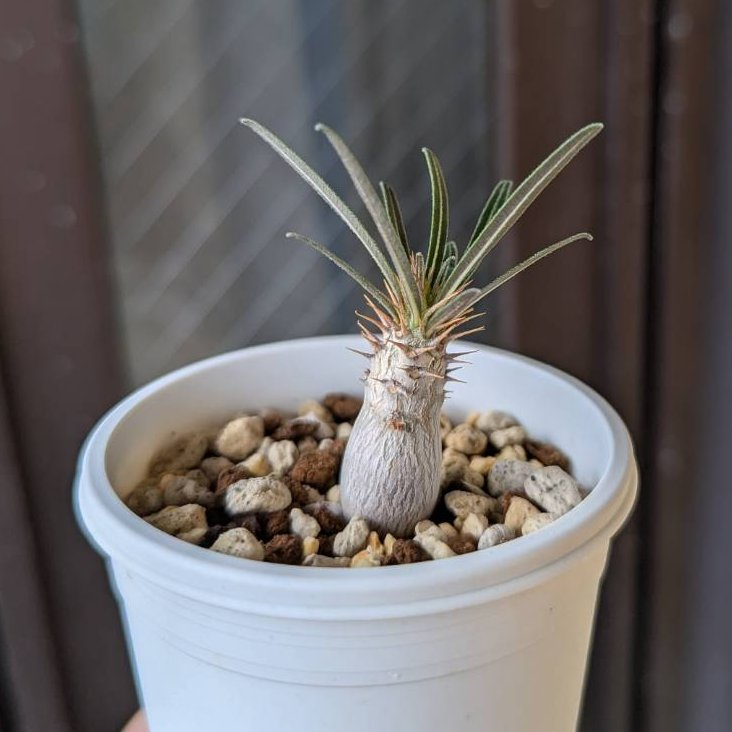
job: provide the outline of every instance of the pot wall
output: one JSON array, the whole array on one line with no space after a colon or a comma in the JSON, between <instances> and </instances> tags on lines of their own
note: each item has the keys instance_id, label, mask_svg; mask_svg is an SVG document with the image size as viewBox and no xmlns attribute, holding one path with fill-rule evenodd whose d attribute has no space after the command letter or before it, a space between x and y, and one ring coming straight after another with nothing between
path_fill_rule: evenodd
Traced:
<instances>
[{"instance_id":1,"label":"pot wall","mask_svg":"<svg viewBox=\"0 0 732 732\"><path fill-rule=\"evenodd\" d=\"M483 552L433 563L358 571L273 566L221 556L163 535L129 512L110 487L123 494L140 478L151 454L172 432L221 422L237 409L273 406L293 409L300 400L335 390L358 391L363 362L344 348L358 344L358 338L343 337L306 340L251 349L197 364L146 387L113 410L90 437L82 457L77 488L82 522L102 552L109 556L142 693L154 732L275 730L338 731L449 729L454 731L565 732L576 727L598 590L611 538L631 509L637 483L632 451L622 423L601 399L575 381L533 362L480 346L447 408L458 417L471 409L503 408L513 412L536 437L550 439L572 456L575 475L594 492L577 508L541 532Z\"/></svg>"}]
</instances>

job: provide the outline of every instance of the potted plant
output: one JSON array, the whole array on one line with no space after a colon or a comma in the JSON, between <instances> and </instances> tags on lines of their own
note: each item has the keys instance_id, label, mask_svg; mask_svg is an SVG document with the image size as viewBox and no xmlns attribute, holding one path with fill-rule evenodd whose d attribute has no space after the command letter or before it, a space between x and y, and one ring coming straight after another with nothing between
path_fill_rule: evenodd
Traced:
<instances>
[{"instance_id":1,"label":"potted plant","mask_svg":"<svg viewBox=\"0 0 732 732\"><path fill-rule=\"evenodd\" d=\"M363 287L370 312L359 317L369 351L353 336L306 339L251 348L206 360L165 376L131 395L108 413L89 436L80 458L76 489L80 521L107 560L124 619L140 692L153 732L276 730L486 730L566 732L576 727L597 595L612 539L632 509L638 481L631 443L620 418L600 397L578 381L538 362L474 344L466 382L456 385L447 415L442 404L462 355L449 344L472 331L475 305L499 286L545 256L589 234L578 234L546 248L483 287L471 283L478 266L542 190L602 128L592 124L571 136L516 188L502 180L491 194L463 251L448 239L447 188L436 156L424 149L432 190L432 222L425 253L410 247L394 191L383 183L380 197L343 141L329 128L319 125L343 162L381 237L380 244L313 169L269 131L251 120L242 120L288 162L343 219L377 264L384 283L378 287L316 241L291 233L332 260ZM362 388L354 349L369 360ZM307 401L297 416L287 417L306 399L327 395L325 403Z\"/></svg>"}]
</instances>

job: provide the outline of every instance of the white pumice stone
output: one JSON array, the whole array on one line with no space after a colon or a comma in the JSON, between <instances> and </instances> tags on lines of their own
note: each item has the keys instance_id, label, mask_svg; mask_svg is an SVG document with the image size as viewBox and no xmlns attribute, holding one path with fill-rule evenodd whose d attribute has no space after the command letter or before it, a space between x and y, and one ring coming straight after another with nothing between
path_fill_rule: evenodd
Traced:
<instances>
[{"instance_id":1,"label":"white pumice stone","mask_svg":"<svg viewBox=\"0 0 732 732\"><path fill-rule=\"evenodd\" d=\"M182 506L195 503L205 506L212 506L215 496L209 488L186 476L170 474L164 474L160 481L160 488L163 493L163 499L166 506Z\"/></svg>"},{"instance_id":2,"label":"white pumice stone","mask_svg":"<svg viewBox=\"0 0 732 732\"><path fill-rule=\"evenodd\" d=\"M333 422L333 416L329 409L320 403L314 400L307 400L298 406L298 416L313 416L317 419L323 422Z\"/></svg>"},{"instance_id":3,"label":"white pumice stone","mask_svg":"<svg viewBox=\"0 0 732 732\"><path fill-rule=\"evenodd\" d=\"M272 472L271 464L265 455L256 452L239 464L246 468L253 477L262 477L268 475Z\"/></svg>"},{"instance_id":4,"label":"white pumice stone","mask_svg":"<svg viewBox=\"0 0 732 732\"><path fill-rule=\"evenodd\" d=\"M419 536L428 535L440 540L441 541L446 542L449 536L438 526L433 524L432 526L428 527L417 533L415 533L415 537Z\"/></svg>"},{"instance_id":5,"label":"white pumice stone","mask_svg":"<svg viewBox=\"0 0 732 732\"><path fill-rule=\"evenodd\" d=\"M263 560L265 552L262 544L247 528L235 528L222 533L216 540L211 547L213 551L241 558L255 560L259 561Z\"/></svg>"},{"instance_id":6,"label":"white pumice stone","mask_svg":"<svg viewBox=\"0 0 732 732\"><path fill-rule=\"evenodd\" d=\"M488 434L498 430L501 430L518 425L518 422L514 416L502 411L494 410L489 412L480 413L475 417L474 425Z\"/></svg>"},{"instance_id":7,"label":"white pumice stone","mask_svg":"<svg viewBox=\"0 0 732 732\"><path fill-rule=\"evenodd\" d=\"M299 451L296 444L290 440L284 440L271 443L267 452L267 457L274 473L279 475L283 475L290 471L299 457Z\"/></svg>"},{"instance_id":8,"label":"white pumice stone","mask_svg":"<svg viewBox=\"0 0 732 732\"><path fill-rule=\"evenodd\" d=\"M414 538L415 543L419 545L432 559L441 559L456 556L455 552L442 540L434 536L429 532L424 532Z\"/></svg>"},{"instance_id":9,"label":"white pumice stone","mask_svg":"<svg viewBox=\"0 0 732 732\"><path fill-rule=\"evenodd\" d=\"M489 525L489 520L484 514L469 513L462 521L460 529L460 533L466 536L473 538L478 541Z\"/></svg>"},{"instance_id":10,"label":"white pumice stone","mask_svg":"<svg viewBox=\"0 0 732 732\"><path fill-rule=\"evenodd\" d=\"M234 463L227 458L222 456L215 456L204 459L199 466L211 483L215 483L217 480L220 473L227 469L233 467Z\"/></svg>"},{"instance_id":11,"label":"white pumice stone","mask_svg":"<svg viewBox=\"0 0 732 732\"><path fill-rule=\"evenodd\" d=\"M224 502L227 513L231 515L236 515L261 512L268 513L280 510L288 507L292 501L291 493L288 487L274 476L264 476L244 479L237 481L228 487L225 494Z\"/></svg>"},{"instance_id":12,"label":"white pumice stone","mask_svg":"<svg viewBox=\"0 0 732 732\"><path fill-rule=\"evenodd\" d=\"M340 503L340 485L334 485L326 492L325 497L328 502Z\"/></svg>"},{"instance_id":13,"label":"white pumice stone","mask_svg":"<svg viewBox=\"0 0 732 732\"><path fill-rule=\"evenodd\" d=\"M354 516L342 531L336 534L333 545L333 553L338 556L345 557L352 557L366 547L370 530L367 522L362 517Z\"/></svg>"},{"instance_id":14,"label":"white pumice stone","mask_svg":"<svg viewBox=\"0 0 732 732\"><path fill-rule=\"evenodd\" d=\"M289 526L290 532L304 539L308 537L317 537L320 532L321 528L318 522L314 517L307 514L300 508L293 508L289 515Z\"/></svg>"},{"instance_id":15,"label":"white pumice stone","mask_svg":"<svg viewBox=\"0 0 732 732\"><path fill-rule=\"evenodd\" d=\"M319 550L320 543L318 539L309 535L308 537L303 538L302 545L302 554L303 558L304 558L312 554L317 554Z\"/></svg>"},{"instance_id":16,"label":"white pumice stone","mask_svg":"<svg viewBox=\"0 0 732 732\"><path fill-rule=\"evenodd\" d=\"M525 496L524 485L527 479L535 470L532 466L523 461L513 460L502 460L495 463L489 471L487 480L488 486L488 491L492 496L499 497L507 493L511 493Z\"/></svg>"},{"instance_id":17,"label":"white pumice stone","mask_svg":"<svg viewBox=\"0 0 732 732\"><path fill-rule=\"evenodd\" d=\"M451 513L456 516L465 517L470 513L487 514L488 512L496 509L498 504L496 500L488 496L477 495L467 491L458 490L449 492L445 495L444 500L446 506Z\"/></svg>"},{"instance_id":18,"label":"white pumice stone","mask_svg":"<svg viewBox=\"0 0 732 732\"><path fill-rule=\"evenodd\" d=\"M501 449L509 445L514 445L523 443L527 438L527 434L523 427L515 425L501 429L495 430L490 433L490 443L497 449Z\"/></svg>"},{"instance_id":19,"label":"white pumice stone","mask_svg":"<svg viewBox=\"0 0 732 732\"><path fill-rule=\"evenodd\" d=\"M488 439L485 433L479 429L466 423L462 423L453 428L447 435L444 442L447 446L467 455L473 455L482 453L486 448Z\"/></svg>"},{"instance_id":20,"label":"white pumice stone","mask_svg":"<svg viewBox=\"0 0 732 732\"><path fill-rule=\"evenodd\" d=\"M521 534L525 536L541 529L553 522L555 519L551 514L545 513L541 513L528 517L521 528Z\"/></svg>"},{"instance_id":21,"label":"white pumice stone","mask_svg":"<svg viewBox=\"0 0 732 732\"><path fill-rule=\"evenodd\" d=\"M526 452L523 446L519 444L514 445L508 445L503 448L496 454L495 458L497 461L504 460L517 460L526 461Z\"/></svg>"},{"instance_id":22,"label":"white pumice stone","mask_svg":"<svg viewBox=\"0 0 732 732\"><path fill-rule=\"evenodd\" d=\"M473 456L470 460L469 469L480 474L484 477L488 475L489 471L496 462L496 458L492 456Z\"/></svg>"},{"instance_id":23,"label":"white pumice stone","mask_svg":"<svg viewBox=\"0 0 732 732\"><path fill-rule=\"evenodd\" d=\"M195 468L199 465L208 447L209 441L208 435L204 432L195 432L178 437L175 441L159 450L152 458L149 471L150 475L160 475L166 472L173 472Z\"/></svg>"},{"instance_id":24,"label":"white pumice stone","mask_svg":"<svg viewBox=\"0 0 732 732\"><path fill-rule=\"evenodd\" d=\"M203 528L195 528L188 531L177 534L176 538L177 538L186 542L197 545L201 543L207 532L207 529Z\"/></svg>"},{"instance_id":25,"label":"white pumice stone","mask_svg":"<svg viewBox=\"0 0 732 732\"><path fill-rule=\"evenodd\" d=\"M215 448L218 453L236 462L244 460L257 450L264 437L264 421L259 415L239 417L228 422L219 433L215 440Z\"/></svg>"},{"instance_id":26,"label":"white pumice stone","mask_svg":"<svg viewBox=\"0 0 732 732\"><path fill-rule=\"evenodd\" d=\"M556 518L564 514L581 502L582 498L577 481L561 468L557 466L548 466L535 471L525 480L524 487L527 496L536 504Z\"/></svg>"},{"instance_id":27,"label":"white pumice stone","mask_svg":"<svg viewBox=\"0 0 732 732\"><path fill-rule=\"evenodd\" d=\"M478 542L478 550L483 549L498 545L507 541L514 539L516 535L513 529L509 528L504 524L494 524L486 529L481 536Z\"/></svg>"},{"instance_id":28,"label":"white pumice stone","mask_svg":"<svg viewBox=\"0 0 732 732\"><path fill-rule=\"evenodd\" d=\"M144 520L164 532L176 536L196 530L207 530L208 526L204 507L197 504L191 504L182 506L169 506L152 515L147 516Z\"/></svg>"},{"instance_id":29,"label":"white pumice stone","mask_svg":"<svg viewBox=\"0 0 732 732\"><path fill-rule=\"evenodd\" d=\"M318 450L330 450L334 444L334 440L331 438L325 438L320 441L318 445Z\"/></svg>"},{"instance_id":30,"label":"white pumice stone","mask_svg":"<svg viewBox=\"0 0 732 732\"><path fill-rule=\"evenodd\" d=\"M159 511L164 506L163 493L158 486L156 479L149 479L144 481L135 487L126 498L126 502L129 508L135 513L140 516L145 516Z\"/></svg>"},{"instance_id":31,"label":"white pumice stone","mask_svg":"<svg viewBox=\"0 0 732 732\"><path fill-rule=\"evenodd\" d=\"M337 425L336 430L336 438L338 439L347 441L351 434L353 428L351 424L347 422L342 422Z\"/></svg>"},{"instance_id":32,"label":"white pumice stone","mask_svg":"<svg viewBox=\"0 0 732 732\"><path fill-rule=\"evenodd\" d=\"M533 516L540 515L541 511L532 503L528 500L519 496L512 496L504 521L504 524L515 531L517 534L521 533L522 527L527 519Z\"/></svg>"},{"instance_id":33,"label":"white pumice stone","mask_svg":"<svg viewBox=\"0 0 732 732\"><path fill-rule=\"evenodd\" d=\"M312 554L305 557L302 563L303 566L333 568L344 567L349 567L351 562L351 557L329 557L317 554Z\"/></svg>"}]
</instances>

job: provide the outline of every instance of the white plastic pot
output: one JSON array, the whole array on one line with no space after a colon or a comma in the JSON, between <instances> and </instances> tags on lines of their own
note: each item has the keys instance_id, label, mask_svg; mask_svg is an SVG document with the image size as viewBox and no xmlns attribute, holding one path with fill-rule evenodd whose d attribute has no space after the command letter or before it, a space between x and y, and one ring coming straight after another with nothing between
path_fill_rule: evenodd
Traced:
<instances>
[{"instance_id":1,"label":"white plastic pot","mask_svg":"<svg viewBox=\"0 0 732 732\"><path fill-rule=\"evenodd\" d=\"M571 456L575 475L591 492L581 505L539 532L487 550L435 562L361 570L293 567L242 560L208 551L163 534L130 512L120 498L142 477L154 449L174 433L220 423L238 410L271 406L292 410L301 400L334 391L359 393L364 361L345 347L359 347L359 338L347 336L291 341L247 349L200 362L161 378L133 394L106 415L89 437L81 455L76 487L79 517L93 542L106 557L124 618L141 696L153 732L252 732L350 732L446 730L453 732L571 732L577 724L599 584L606 566L610 542L631 511L638 486L631 441L619 417L604 400L576 380L535 361L478 345L446 409L459 418L469 410L495 408L513 412L537 439L551 440Z\"/></svg>"}]
</instances>

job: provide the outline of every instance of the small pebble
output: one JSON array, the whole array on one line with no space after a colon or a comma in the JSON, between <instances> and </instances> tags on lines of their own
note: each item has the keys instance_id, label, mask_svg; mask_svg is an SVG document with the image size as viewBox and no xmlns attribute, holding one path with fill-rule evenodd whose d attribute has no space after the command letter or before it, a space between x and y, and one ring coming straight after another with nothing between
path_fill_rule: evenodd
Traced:
<instances>
[{"instance_id":1,"label":"small pebble","mask_svg":"<svg viewBox=\"0 0 732 732\"><path fill-rule=\"evenodd\" d=\"M314 400L307 400L299 405L298 410L298 416L309 416L311 415L320 421L329 423L334 421L334 417L330 410L320 403Z\"/></svg>"},{"instance_id":2,"label":"small pebble","mask_svg":"<svg viewBox=\"0 0 732 732\"><path fill-rule=\"evenodd\" d=\"M580 503L582 498L577 481L558 466L549 466L535 471L525 480L524 488L527 496L536 504L556 518L562 515Z\"/></svg>"},{"instance_id":3,"label":"small pebble","mask_svg":"<svg viewBox=\"0 0 732 732\"><path fill-rule=\"evenodd\" d=\"M490 470L496 461L496 458L492 456L473 456L470 461L469 466L470 470L477 472L483 476L487 476Z\"/></svg>"},{"instance_id":4,"label":"small pebble","mask_svg":"<svg viewBox=\"0 0 732 732\"><path fill-rule=\"evenodd\" d=\"M160 481L160 488L163 493L163 497L165 505L170 506L182 506L194 503L204 506L209 506L213 504L216 495L207 487L203 486L198 482L186 476L176 475L167 473L163 475Z\"/></svg>"},{"instance_id":5,"label":"small pebble","mask_svg":"<svg viewBox=\"0 0 732 732\"><path fill-rule=\"evenodd\" d=\"M445 495L444 500L446 506L451 513L455 516L465 517L470 513L487 514L489 511L494 510L497 504L494 498L482 496L466 491L457 490L449 492Z\"/></svg>"},{"instance_id":6,"label":"small pebble","mask_svg":"<svg viewBox=\"0 0 732 732\"><path fill-rule=\"evenodd\" d=\"M538 460L543 466L551 466L555 465L566 471L569 471L569 459L561 450L548 443L532 440L526 440L525 445L527 453Z\"/></svg>"},{"instance_id":7,"label":"small pebble","mask_svg":"<svg viewBox=\"0 0 732 732\"><path fill-rule=\"evenodd\" d=\"M498 452L495 457L496 461L507 460L517 460L526 461L527 456L524 447L518 443L514 445L507 445Z\"/></svg>"},{"instance_id":8,"label":"small pebble","mask_svg":"<svg viewBox=\"0 0 732 732\"><path fill-rule=\"evenodd\" d=\"M486 448L488 440L486 434L479 429L466 423L462 423L453 428L448 434L445 439L445 444L449 447L467 455L474 455L482 453Z\"/></svg>"},{"instance_id":9,"label":"small pebble","mask_svg":"<svg viewBox=\"0 0 732 732\"><path fill-rule=\"evenodd\" d=\"M512 496L510 502L508 509L505 515L504 524L516 532L517 534L521 532L522 527L527 519L533 516L539 515L541 512L535 505L528 500L519 496Z\"/></svg>"},{"instance_id":10,"label":"small pebble","mask_svg":"<svg viewBox=\"0 0 732 732\"><path fill-rule=\"evenodd\" d=\"M488 475L488 492L493 496L498 497L507 493L511 493L525 496L524 485L528 477L534 472L534 468L524 461L509 460L495 462Z\"/></svg>"},{"instance_id":11,"label":"small pebble","mask_svg":"<svg viewBox=\"0 0 732 732\"><path fill-rule=\"evenodd\" d=\"M477 540L469 536L458 535L449 538L447 542L448 546L455 554L460 555L469 553L475 551L477 548Z\"/></svg>"},{"instance_id":12,"label":"small pebble","mask_svg":"<svg viewBox=\"0 0 732 732\"><path fill-rule=\"evenodd\" d=\"M289 472L295 464L299 457L299 451L297 446L292 440L284 440L276 442L272 442L267 451L267 458L271 466L272 471L279 475L283 475Z\"/></svg>"},{"instance_id":13,"label":"small pebble","mask_svg":"<svg viewBox=\"0 0 732 732\"><path fill-rule=\"evenodd\" d=\"M160 475L166 472L174 472L198 467L208 448L208 438L205 433L198 432L180 436L171 444L158 451L153 457L148 471L151 476Z\"/></svg>"},{"instance_id":14,"label":"small pebble","mask_svg":"<svg viewBox=\"0 0 732 732\"><path fill-rule=\"evenodd\" d=\"M523 443L526 439L527 435L523 427L515 425L506 428L494 430L490 434L490 442L495 448L500 450L508 445L514 445Z\"/></svg>"},{"instance_id":15,"label":"small pebble","mask_svg":"<svg viewBox=\"0 0 732 732\"><path fill-rule=\"evenodd\" d=\"M545 513L541 513L528 517L521 528L521 534L526 535L533 533L550 524L555 520L551 514Z\"/></svg>"},{"instance_id":16,"label":"small pebble","mask_svg":"<svg viewBox=\"0 0 732 732\"><path fill-rule=\"evenodd\" d=\"M308 557L306 556L317 554L320 547L320 543L318 539L312 536L307 536L303 538L302 545L302 552L303 558Z\"/></svg>"},{"instance_id":17,"label":"small pebble","mask_svg":"<svg viewBox=\"0 0 732 732\"><path fill-rule=\"evenodd\" d=\"M302 438L297 442L297 445L300 455L301 456L310 452L317 450L318 446L318 442L315 438L311 436L306 437Z\"/></svg>"},{"instance_id":18,"label":"small pebble","mask_svg":"<svg viewBox=\"0 0 732 732\"><path fill-rule=\"evenodd\" d=\"M264 422L260 416L243 416L230 421L221 430L215 440L215 449L221 455L237 462L244 460L256 450L264 438Z\"/></svg>"},{"instance_id":19,"label":"small pebble","mask_svg":"<svg viewBox=\"0 0 732 732\"><path fill-rule=\"evenodd\" d=\"M163 494L158 485L157 479L147 479L134 488L131 493L127 496L126 501L129 508L139 516L145 516L158 511L163 507Z\"/></svg>"},{"instance_id":20,"label":"small pebble","mask_svg":"<svg viewBox=\"0 0 732 732\"><path fill-rule=\"evenodd\" d=\"M445 488L453 483L458 483L462 482L462 478L465 471L469 465L469 461L466 455L451 448L447 448L443 452L441 467L441 487Z\"/></svg>"},{"instance_id":21,"label":"small pebble","mask_svg":"<svg viewBox=\"0 0 732 732\"><path fill-rule=\"evenodd\" d=\"M478 488L483 488L485 480L483 475L479 472L475 471L468 467L463 472L462 481L471 485Z\"/></svg>"},{"instance_id":22,"label":"small pebble","mask_svg":"<svg viewBox=\"0 0 732 732\"><path fill-rule=\"evenodd\" d=\"M518 425L518 422L513 415L498 410L495 410L483 413L478 413L475 417L474 425L486 433L489 434L495 431L509 428Z\"/></svg>"},{"instance_id":23,"label":"small pebble","mask_svg":"<svg viewBox=\"0 0 732 732\"><path fill-rule=\"evenodd\" d=\"M336 535L333 547L334 555L352 557L357 553L363 549L366 545L370 531L368 524L363 518L357 517L353 517L348 523L343 530Z\"/></svg>"},{"instance_id":24,"label":"small pebble","mask_svg":"<svg viewBox=\"0 0 732 732\"><path fill-rule=\"evenodd\" d=\"M243 479L232 484L226 490L224 498L224 504L227 511L230 515L261 512L266 513L280 510L288 507L293 500L289 489L284 483L272 476Z\"/></svg>"},{"instance_id":25,"label":"small pebble","mask_svg":"<svg viewBox=\"0 0 732 732\"><path fill-rule=\"evenodd\" d=\"M330 410L336 420L340 421L353 422L357 417L362 405L362 400L346 394L333 393L327 395L323 400L324 406Z\"/></svg>"},{"instance_id":26,"label":"small pebble","mask_svg":"<svg viewBox=\"0 0 732 732\"><path fill-rule=\"evenodd\" d=\"M326 500L330 502L336 503L340 503L340 485L333 485L326 493Z\"/></svg>"},{"instance_id":27,"label":"small pebble","mask_svg":"<svg viewBox=\"0 0 732 732\"><path fill-rule=\"evenodd\" d=\"M202 538L208 528L205 509L196 503L182 506L171 506L164 508L158 512L148 516L144 520L167 534L179 537L183 534L187 534L193 531L203 530Z\"/></svg>"},{"instance_id":28,"label":"small pebble","mask_svg":"<svg viewBox=\"0 0 732 732\"><path fill-rule=\"evenodd\" d=\"M275 536L267 542L264 548L264 562L293 565L302 563L302 541L300 537L286 534L280 534Z\"/></svg>"},{"instance_id":29,"label":"small pebble","mask_svg":"<svg viewBox=\"0 0 732 732\"><path fill-rule=\"evenodd\" d=\"M337 425L336 430L336 438L340 440L348 440L351 434L353 428L351 424L347 422L342 422Z\"/></svg>"},{"instance_id":30,"label":"small pebble","mask_svg":"<svg viewBox=\"0 0 732 732\"><path fill-rule=\"evenodd\" d=\"M201 463L200 467L211 483L216 483L220 475L223 471L231 468L234 464L229 459L222 456L215 456L213 457L205 458Z\"/></svg>"},{"instance_id":31,"label":"small pebble","mask_svg":"<svg viewBox=\"0 0 732 732\"><path fill-rule=\"evenodd\" d=\"M368 547L362 550L353 556L350 563L350 567L355 568L365 568L382 566L382 559L379 554L374 552Z\"/></svg>"},{"instance_id":32,"label":"small pebble","mask_svg":"<svg viewBox=\"0 0 732 732\"><path fill-rule=\"evenodd\" d=\"M317 537L320 532L321 528L317 521L314 517L307 514L299 508L293 508L290 513L289 518L289 528L290 532L304 539L307 537Z\"/></svg>"},{"instance_id":33,"label":"small pebble","mask_svg":"<svg viewBox=\"0 0 732 732\"><path fill-rule=\"evenodd\" d=\"M424 532L414 537L414 542L424 550L432 559L442 559L457 555L445 541L435 537L429 532Z\"/></svg>"},{"instance_id":34,"label":"small pebble","mask_svg":"<svg viewBox=\"0 0 732 732\"><path fill-rule=\"evenodd\" d=\"M431 557L417 544L413 540L405 539L395 539L391 544L391 551L389 554L389 564L407 564L425 561Z\"/></svg>"},{"instance_id":35,"label":"small pebble","mask_svg":"<svg viewBox=\"0 0 732 732\"><path fill-rule=\"evenodd\" d=\"M244 528L234 528L223 533L218 537L211 547L213 551L241 558L260 561L264 559L264 547L251 532Z\"/></svg>"},{"instance_id":36,"label":"small pebble","mask_svg":"<svg viewBox=\"0 0 732 732\"><path fill-rule=\"evenodd\" d=\"M489 524L489 520L485 515L476 513L469 513L462 521L460 532L463 535L468 536L478 541Z\"/></svg>"},{"instance_id":37,"label":"small pebble","mask_svg":"<svg viewBox=\"0 0 732 732\"><path fill-rule=\"evenodd\" d=\"M259 411L259 416L262 418L265 432L268 435L277 429L283 422L284 418L281 412L275 409L267 408Z\"/></svg>"},{"instance_id":38,"label":"small pebble","mask_svg":"<svg viewBox=\"0 0 732 732\"><path fill-rule=\"evenodd\" d=\"M291 471L290 475L294 479L319 489L326 489L335 484L339 465L339 458L331 452L317 450L300 456Z\"/></svg>"},{"instance_id":39,"label":"small pebble","mask_svg":"<svg viewBox=\"0 0 732 732\"><path fill-rule=\"evenodd\" d=\"M504 524L494 524L486 529L481 536L478 542L478 549L480 550L500 544L515 538L515 532Z\"/></svg>"},{"instance_id":40,"label":"small pebble","mask_svg":"<svg viewBox=\"0 0 732 732\"><path fill-rule=\"evenodd\" d=\"M391 556L393 552L394 545L397 540L393 535L389 533L385 537L383 542L384 550L387 556Z\"/></svg>"},{"instance_id":41,"label":"small pebble","mask_svg":"<svg viewBox=\"0 0 732 732\"><path fill-rule=\"evenodd\" d=\"M250 473L254 477L264 477L272 472L272 468L267 457L259 453L255 453L241 463Z\"/></svg>"}]
</instances>

